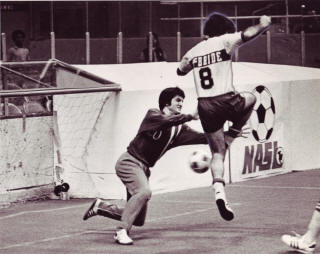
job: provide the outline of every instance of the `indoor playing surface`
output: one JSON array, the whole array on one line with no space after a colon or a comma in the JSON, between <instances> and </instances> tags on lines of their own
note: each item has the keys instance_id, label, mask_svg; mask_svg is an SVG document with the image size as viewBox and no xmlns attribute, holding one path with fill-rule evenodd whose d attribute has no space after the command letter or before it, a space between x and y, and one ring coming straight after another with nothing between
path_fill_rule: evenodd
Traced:
<instances>
[{"instance_id":1,"label":"indoor playing surface","mask_svg":"<svg viewBox=\"0 0 320 254\"><path fill-rule=\"evenodd\" d=\"M214 196L212 190L208 187L155 195L150 200L146 224L142 227L133 227L131 234L135 244L131 246L122 246L115 243L113 239L114 230L118 222L97 215L84 222L81 217L94 199L49 200L16 204L8 208L0 209L0 253L18 254L23 253L41 254L54 253L96 253L117 254L126 253L149 254L200 254L204 253L231 254L292 254L297 252L285 246L280 239L281 235L293 231L304 233L320 195L320 169L301 172L297 172L237 183L227 184L226 189L228 199L235 213L235 219L230 222L224 221L220 216L214 202Z\"/></svg>"}]
</instances>

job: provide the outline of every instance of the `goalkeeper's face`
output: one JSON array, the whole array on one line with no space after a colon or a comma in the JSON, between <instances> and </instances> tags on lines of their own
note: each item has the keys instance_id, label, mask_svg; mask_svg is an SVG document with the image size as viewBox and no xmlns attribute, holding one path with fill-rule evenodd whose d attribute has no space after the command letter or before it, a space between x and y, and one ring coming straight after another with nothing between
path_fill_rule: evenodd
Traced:
<instances>
[{"instance_id":1,"label":"goalkeeper's face","mask_svg":"<svg viewBox=\"0 0 320 254\"><path fill-rule=\"evenodd\" d=\"M174 97L173 97L171 101L171 104L167 106L167 107L169 111L172 115L176 114L180 114L181 112L184 100L184 98L178 95Z\"/></svg>"}]
</instances>

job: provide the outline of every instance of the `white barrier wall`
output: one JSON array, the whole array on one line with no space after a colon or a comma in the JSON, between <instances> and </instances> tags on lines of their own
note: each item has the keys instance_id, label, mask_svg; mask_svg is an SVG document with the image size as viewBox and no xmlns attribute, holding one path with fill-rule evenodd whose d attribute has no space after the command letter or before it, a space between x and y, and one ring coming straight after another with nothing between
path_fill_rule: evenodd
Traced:
<instances>
[{"instance_id":1,"label":"white barrier wall","mask_svg":"<svg viewBox=\"0 0 320 254\"><path fill-rule=\"evenodd\" d=\"M268 130L272 128L272 135L266 140L256 140L253 135L248 139L238 139L231 147L230 156L226 162L226 181L240 181L254 177L259 177L288 172L292 170L310 169L318 167L320 160L316 154L319 147L318 115L312 109L316 108L317 100L314 95L317 91L320 78L320 70L316 69L288 66L246 63L234 63L234 79L235 85L239 91L244 90L252 92L255 88L260 86L265 87L273 101L275 113L269 110L266 114L267 130L258 135L265 135ZM157 101L160 91L169 86L179 86L185 91L186 95L183 112L192 112L196 106L196 97L193 85L193 78L191 74L184 77L179 77L175 74L177 63L149 63L145 64L101 65L87 65L77 66L87 71L122 85L123 90L118 94L114 94L103 110L102 116L99 120L87 148L86 160L89 172L96 172L91 174L96 190L92 195L107 198L125 198L124 188L114 172L114 166L118 158L136 134L142 119L149 108L158 107ZM202 175L195 174L188 168L187 159L193 149L208 149L206 145L181 147L167 152L152 169L150 183L154 193L172 191L202 186L209 186L211 182L211 176L209 172ZM188 123L192 127L201 131L200 121ZM74 188L74 195L78 196L76 184L70 183ZM305 137L306 130L313 134ZM80 188L86 188L83 181ZM250 125L254 128L254 119ZM304 90L304 97L300 92Z\"/></svg>"},{"instance_id":2,"label":"white barrier wall","mask_svg":"<svg viewBox=\"0 0 320 254\"><path fill-rule=\"evenodd\" d=\"M18 194L12 195L8 191L27 189L31 187L39 186L53 183L53 145L51 132L52 118L48 116L44 117L39 117L8 119L4 119L0 120L0 207L2 202L11 202L13 198L20 198ZM24 196L25 192L20 194Z\"/></svg>"},{"instance_id":3,"label":"white barrier wall","mask_svg":"<svg viewBox=\"0 0 320 254\"><path fill-rule=\"evenodd\" d=\"M67 113L68 127L59 126L63 143L71 136L65 131L71 131L80 137L76 144L70 139L78 157L72 158L72 165L68 165L63 178L70 183L70 195L76 197L125 198L125 189L115 173L114 166L118 158L136 134L142 119L149 108L158 107L158 97L162 89L171 86L180 86L186 93L183 113L194 112L197 103L192 74L182 77L176 75L177 63L163 63L151 63L112 65L82 65L77 67L122 85L122 91L118 93L76 96L69 95L62 98L66 106L61 107L60 113L65 111L65 107L70 106L74 109ZM257 131L258 141L253 134L246 140L241 138L235 141L225 162L226 170L225 180L234 182L297 170L320 168L320 158L318 154L320 146L320 118L318 113L320 86L320 69L287 66L247 63L234 63L234 83L239 91L245 90L256 93L258 88L262 96L255 108L256 118L264 116L262 123L250 118L251 127ZM13 188L52 183L52 169L53 160L52 137L49 132L52 122L51 117L26 119L25 133L21 131L23 119L13 119L1 120L1 145L0 156L2 163L1 170L2 184L9 179L14 180ZM206 145L174 148L165 154L151 170L150 184L154 193L173 191L203 186L209 186L212 178L210 172L201 175L193 173L187 165L188 156L195 149L209 149ZM200 121L193 121L187 124L201 132ZM78 122L71 121L83 113L84 119L80 117ZM270 137L266 138L267 133L272 129ZM72 97L76 102L67 102ZM272 97L273 107L269 105ZM35 160L34 155L41 160ZM264 109L258 107L262 104ZM266 130L261 129L262 124ZM2 185L3 190L7 188Z\"/></svg>"},{"instance_id":4,"label":"white barrier wall","mask_svg":"<svg viewBox=\"0 0 320 254\"><path fill-rule=\"evenodd\" d=\"M319 111L320 101L319 97L320 93L320 78L313 80L302 80L288 83L289 88L290 86L289 92L290 104L289 119L288 126L289 124L287 139L290 154L289 167L293 170L302 170L320 168L320 158L319 154L320 148L320 120Z\"/></svg>"}]
</instances>

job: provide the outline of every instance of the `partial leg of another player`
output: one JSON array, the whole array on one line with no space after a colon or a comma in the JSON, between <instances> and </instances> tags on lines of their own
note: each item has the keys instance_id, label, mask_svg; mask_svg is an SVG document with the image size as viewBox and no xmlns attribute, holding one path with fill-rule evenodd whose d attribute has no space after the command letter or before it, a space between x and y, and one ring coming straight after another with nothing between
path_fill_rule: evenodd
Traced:
<instances>
[{"instance_id":1,"label":"partial leg of another player","mask_svg":"<svg viewBox=\"0 0 320 254\"><path fill-rule=\"evenodd\" d=\"M215 197L217 206L222 217L224 219L228 221L232 220L234 218L234 214L232 210L227 201L225 192L224 169L224 162L226 151L226 147L223 128L213 133L206 133L206 137L207 137L212 154L211 169L212 174L213 178L213 189L215 193Z\"/></svg>"},{"instance_id":2,"label":"partial leg of another player","mask_svg":"<svg viewBox=\"0 0 320 254\"><path fill-rule=\"evenodd\" d=\"M315 249L316 245L317 238L319 237L320 233L320 202L318 202L314 211L311 219L309 223L308 228L305 234L301 236L301 235L297 234L293 235L283 235L281 238L284 243L290 247L291 247L302 253L313 253Z\"/></svg>"}]
</instances>

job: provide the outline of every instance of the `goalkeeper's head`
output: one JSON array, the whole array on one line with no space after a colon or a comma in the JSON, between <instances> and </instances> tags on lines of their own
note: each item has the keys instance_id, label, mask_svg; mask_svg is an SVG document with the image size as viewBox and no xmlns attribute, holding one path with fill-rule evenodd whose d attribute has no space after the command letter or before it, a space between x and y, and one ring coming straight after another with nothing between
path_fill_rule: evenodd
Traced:
<instances>
[{"instance_id":1,"label":"goalkeeper's head","mask_svg":"<svg viewBox=\"0 0 320 254\"><path fill-rule=\"evenodd\" d=\"M203 32L204 35L210 37L214 37L223 35L227 33L234 33L236 30L236 26L233 22L233 21L223 14L216 12L214 12L208 16L204 23L204 27Z\"/></svg>"},{"instance_id":2,"label":"goalkeeper's head","mask_svg":"<svg viewBox=\"0 0 320 254\"><path fill-rule=\"evenodd\" d=\"M158 102L159 102L159 107L162 112L166 107L171 111L171 113L177 114L181 112L183 101L185 97L185 94L183 90L178 87L170 87L161 91Z\"/></svg>"}]
</instances>

